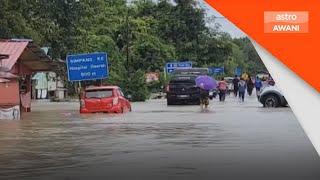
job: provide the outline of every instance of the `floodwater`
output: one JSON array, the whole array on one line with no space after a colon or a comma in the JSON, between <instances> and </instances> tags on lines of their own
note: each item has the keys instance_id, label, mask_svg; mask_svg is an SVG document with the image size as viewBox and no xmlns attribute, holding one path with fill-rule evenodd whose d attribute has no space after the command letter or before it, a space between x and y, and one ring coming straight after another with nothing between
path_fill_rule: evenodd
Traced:
<instances>
[{"instance_id":1,"label":"floodwater","mask_svg":"<svg viewBox=\"0 0 320 180\"><path fill-rule=\"evenodd\" d=\"M120 179L215 179L278 180L295 179L320 180L320 163L318 155L289 108L265 109L252 97L242 104L233 98L227 98L227 102L221 103L215 100L208 111L202 111L196 106L179 106L167 107L165 100L154 100L144 103L133 103L133 112L122 115L102 114L80 115L77 110L78 103L47 103L43 102L34 104L32 113L24 114L22 121L0 121L0 179Z\"/></svg>"}]
</instances>

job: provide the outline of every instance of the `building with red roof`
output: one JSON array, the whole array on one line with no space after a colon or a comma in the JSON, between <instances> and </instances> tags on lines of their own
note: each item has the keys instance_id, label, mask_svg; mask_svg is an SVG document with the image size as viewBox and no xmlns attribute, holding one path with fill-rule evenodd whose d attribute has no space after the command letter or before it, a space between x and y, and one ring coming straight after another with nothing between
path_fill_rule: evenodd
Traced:
<instances>
[{"instance_id":1,"label":"building with red roof","mask_svg":"<svg viewBox=\"0 0 320 180\"><path fill-rule=\"evenodd\" d=\"M5 109L15 107L19 107L20 112L31 112L31 77L33 73L38 72L49 71L53 71L57 68L58 64L53 61L42 49L30 40L10 39L12 40L0 40L0 108Z\"/></svg>"}]
</instances>

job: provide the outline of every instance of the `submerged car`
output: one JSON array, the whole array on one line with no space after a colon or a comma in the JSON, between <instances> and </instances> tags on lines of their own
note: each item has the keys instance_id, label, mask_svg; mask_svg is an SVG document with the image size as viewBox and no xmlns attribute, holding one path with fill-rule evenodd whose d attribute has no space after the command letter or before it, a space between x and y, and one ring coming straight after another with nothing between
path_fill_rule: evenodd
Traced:
<instances>
[{"instance_id":1,"label":"submerged car","mask_svg":"<svg viewBox=\"0 0 320 180\"><path fill-rule=\"evenodd\" d=\"M131 105L129 101L124 97L124 95L119 87L115 86L101 86L97 87L92 87L86 88L84 92L82 93L80 101L80 113L96 113L100 112L109 113L121 113L131 111Z\"/></svg>"},{"instance_id":2,"label":"submerged car","mask_svg":"<svg viewBox=\"0 0 320 180\"><path fill-rule=\"evenodd\" d=\"M197 76L195 75L177 75L172 78L166 88L167 100L167 105L188 104L200 104L200 90L196 85L196 84L195 80Z\"/></svg>"},{"instance_id":3,"label":"submerged car","mask_svg":"<svg viewBox=\"0 0 320 180\"><path fill-rule=\"evenodd\" d=\"M269 86L264 88L263 88L259 96L258 95L259 102L263 104L264 107L284 107L288 105L288 104L285 98L280 90L275 86Z\"/></svg>"}]
</instances>

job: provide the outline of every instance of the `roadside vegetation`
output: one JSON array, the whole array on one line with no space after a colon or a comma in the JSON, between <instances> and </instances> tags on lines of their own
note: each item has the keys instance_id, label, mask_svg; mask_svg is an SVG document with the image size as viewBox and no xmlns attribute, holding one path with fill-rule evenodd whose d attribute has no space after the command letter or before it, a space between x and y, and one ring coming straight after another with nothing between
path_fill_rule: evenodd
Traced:
<instances>
[{"instance_id":1,"label":"roadside vegetation","mask_svg":"<svg viewBox=\"0 0 320 180\"><path fill-rule=\"evenodd\" d=\"M50 48L49 55L53 58L64 60L68 54L102 51L108 53L110 76L105 82L121 86L125 93L132 95L133 100L142 101L146 99L151 89L159 89L166 81L161 77L161 82L147 85L144 78L145 72L162 72L166 62L174 60L190 60L198 67L204 67L225 66L226 75L233 76L235 67L241 67L244 71L252 74L265 69L260 59L249 40L245 38L232 38L229 34L222 32L218 24L214 23L215 18L206 16L204 9L194 0L175 0L173 4L170 0L161 0L157 3L150 0L139 0L128 3L124 0L31 0L1 0L0 20L0 38L18 38L31 39L41 46ZM74 84L68 82L71 91ZM64 67L60 69L65 72Z\"/></svg>"}]
</instances>

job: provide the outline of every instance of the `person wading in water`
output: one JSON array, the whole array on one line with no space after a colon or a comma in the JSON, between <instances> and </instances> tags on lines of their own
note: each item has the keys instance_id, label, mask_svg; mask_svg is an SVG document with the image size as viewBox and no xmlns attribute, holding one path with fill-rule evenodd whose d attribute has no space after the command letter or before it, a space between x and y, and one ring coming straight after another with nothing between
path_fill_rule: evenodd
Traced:
<instances>
[{"instance_id":1,"label":"person wading in water","mask_svg":"<svg viewBox=\"0 0 320 180\"><path fill-rule=\"evenodd\" d=\"M203 110L204 108L207 109L209 104L209 91L204 89L204 85L202 84L201 83L200 90L200 105Z\"/></svg>"},{"instance_id":2,"label":"person wading in water","mask_svg":"<svg viewBox=\"0 0 320 180\"><path fill-rule=\"evenodd\" d=\"M233 84L234 89L234 93L235 97L237 97L239 88L239 79L237 75L236 74L232 82Z\"/></svg>"}]
</instances>

